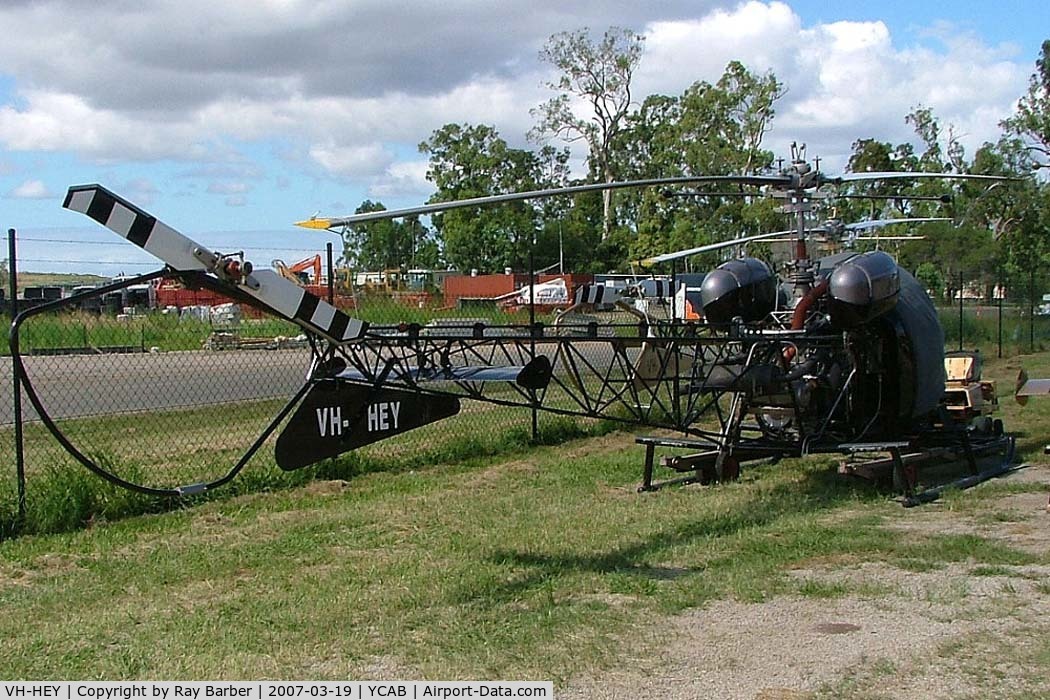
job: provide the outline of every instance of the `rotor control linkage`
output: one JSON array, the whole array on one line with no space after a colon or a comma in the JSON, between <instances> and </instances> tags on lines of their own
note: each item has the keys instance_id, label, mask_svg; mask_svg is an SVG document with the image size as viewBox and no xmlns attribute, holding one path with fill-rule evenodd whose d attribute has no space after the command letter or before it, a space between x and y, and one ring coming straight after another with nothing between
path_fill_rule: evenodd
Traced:
<instances>
[{"instance_id":1,"label":"rotor control linkage","mask_svg":"<svg viewBox=\"0 0 1050 700\"><path fill-rule=\"evenodd\" d=\"M202 263L207 271L228 282L245 285L251 289L259 289L260 285L258 281L251 276L254 268L251 262L245 260L243 251L230 254L219 254L199 245L194 247L192 253L194 257Z\"/></svg>"}]
</instances>

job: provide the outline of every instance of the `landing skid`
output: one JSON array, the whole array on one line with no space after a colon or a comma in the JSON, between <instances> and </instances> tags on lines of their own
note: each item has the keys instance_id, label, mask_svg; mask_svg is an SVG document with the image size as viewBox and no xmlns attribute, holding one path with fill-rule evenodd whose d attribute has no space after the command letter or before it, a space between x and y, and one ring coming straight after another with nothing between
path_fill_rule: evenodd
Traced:
<instances>
[{"instance_id":1,"label":"landing skid","mask_svg":"<svg viewBox=\"0 0 1050 700\"><path fill-rule=\"evenodd\" d=\"M768 459L777 460L784 456L785 448L754 445L736 445L730 454L719 448L718 444L708 439L678 438L655 436L638 436L635 442L646 447L642 484L638 488L639 492L655 491L666 486L696 483L705 484L736 480L739 476L741 463ZM699 450L690 454L660 457L660 466L687 475L654 482L656 450L658 448Z\"/></svg>"},{"instance_id":2,"label":"landing skid","mask_svg":"<svg viewBox=\"0 0 1050 700\"><path fill-rule=\"evenodd\" d=\"M1013 435L988 433L983 434L964 429L954 430L946 429L923 434L908 442L864 443L844 444L839 451L846 456L839 464L838 472L878 483L889 484L900 494L902 506L909 507L937 500L946 490L968 488L1016 469L1014 462L1016 440ZM949 470L957 472L959 468L965 469L966 475L920 490L922 477L936 479L938 470L942 475Z\"/></svg>"},{"instance_id":3,"label":"landing skid","mask_svg":"<svg viewBox=\"0 0 1050 700\"><path fill-rule=\"evenodd\" d=\"M940 430L920 435L909 441L892 441L837 444L809 450L810 454L843 454L837 472L892 487L900 494L902 506L909 507L937 500L948 489L965 489L1022 467L1014 465L1015 437L1003 434L973 435L969 430ZM638 436L635 443L646 447L640 492L656 491L666 486L697 483L708 484L736 480L742 463L802 456L796 445L761 442L735 444L730 451L711 439L652 436ZM966 475L942 484L920 490L920 476L959 466L966 468ZM691 453L662 456L658 465L684 475L654 482L657 448L696 451Z\"/></svg>"}]
</instances>

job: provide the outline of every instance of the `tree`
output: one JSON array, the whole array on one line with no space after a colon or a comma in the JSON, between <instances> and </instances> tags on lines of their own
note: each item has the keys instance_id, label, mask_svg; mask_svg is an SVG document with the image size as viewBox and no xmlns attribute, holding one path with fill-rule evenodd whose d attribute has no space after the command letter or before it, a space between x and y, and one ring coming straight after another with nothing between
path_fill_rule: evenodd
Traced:
<instances>
[{"instance_id":1,"label":"tree","mask_svg":"<svg viewBox=\"0 0 1050 700\"><path fill-rule=\"evenodd\" d=\"M437 264L437 246L429 237L429 232L416 217L409 217L402 220L382 220L362 223L348 228L344 236L344 261L360 270L380 270L416 267L430 267ZM355 214L386 210L382 203L366 200L355 210Z\"/></svg>"},{"instance_id":2,"label":"tree","mask_svg":"<svg viewBox=\"0 0 1050 700\"><path fill-rule=\"evenodd\" d=\"M570 142L584 140L589 147L591 166L599 181L608 183L615 179L613 151L613 143L623 127L632 102L631 81L642 54L644 38L628 29L610 26L599 43L592 41L587 29L559 33L551 36L540 54L541 59L557 68L562 73L558 80L547 84L557 95L530 112L540 121L529 133L530 139L541 140L553 135ZM602 240L608 238L612 226L611 191L607 189L603 195L603 213ZM573 99L586 101L592 112L588 118L579 117L573 108Z\"/></svg>"},{"instance_id":3,"label":"tree","mask_svg":"<svg viewBox=\"0 0 1050 700\"><path fill-rule=\"evenodd\" d=\"M1050 38L1042 43L1040 55L1036 63L1036 70L1030 77L1027 93L1019 100L1016 114L1000 124L1010 132L1024 139L1027 143L1027 147L1041 156L1038 160L1032 161L1035 168L1050 168Z\"/></svg>"},{"instance_id":4,"label":"tree","mask_svg":"<svg viewBox=\"0 0 1050 700\"><path fill-rule=\"evenodd\" d=\"M996 279L1000 261L999 247L988 229L974 226L964 226L957 228L948 224L930 223L924 225L922 229L925 240L908 241L902 248L897 261L907 269L915 270L917 278L920 272L927 277L924 282L931 290L944 290L947 299L951 299L959 286L960 278L966 286L978 281L984 286ZM927 269L930 264L940 273L941 287L934 286Z\"/></svg>"},{"instance_id":5,"label":"tree","mask_svg":"<svg viewBox=\"0 0 1050 700\"><path fill-rule=\"evenodd\" d=\"M934 298L938 298L943 295L944 287L944 278L939 268L932 262L927 261L919 264L915 271L915 277Z\"/></svg>"},{"instance_id":6,"label":"tree","mask_svg":"<svg viewBox=\"0 0 1050 700\"><path fill-rule=\"evenodd\" d=\"M761 149L762 140L770 127L775 114L774 103L787 92L771 71L761 75L751 72L739 61L730 61L717 83L696 82L686 90L681 99L680 139L685 149L686 171L695 174L751 174L770 166L773 155Z\"/></svg>"},{"instance_id":7,"label":"tree","mask_svg":"<svg viewBox=\"0 0 1050 700\"><path fill-rule=\"evenodd\" d=\"M433 133L430 138L419 146L421 152L429 154L427 177L438 189L430 201L439 202L537 189L549 184L548 177L559 177L564 168L564 157L559 165L554 149L542 151L540 155L525 150L510 148L492 126L448 124ZM527 264L529 248L538 226L539 205L528 202L513 202L495 206L455 209L434 215L433 221L443 243L446 261L461 270L476 269L485 272L501 271L506 267L522 269Z\"/></svg>"},{"instance_id":8,"label":"tree","mask_svg":"<svg viewBox=\"0 0 1050 700\"><path fill-rule=\"evenodd\" d=\"M951 124L945 130L931 108L918 106L905 116L905 122L912 126L921 145L919 151L910 143L892 144L871 139L860 139L854 142L847 168L850 172L919 172L942 173L966 171L965 154ZM932 216L944 216L950 213L943 208L939 197L950 192L951 185L945 179L901 179L859 183L851 188L845 188L846 194L866 194L870 199L848 201L844 199L839 202L839 215L846 220ZM946 133L946 140L941 137Z\"/></svg>"},{"instance_id":9,"label":"tree","mask_svg":"<svg viewBox=\"0 0 1050 700\"><path fill-rule=\"evenodd\" d=\"M959 212L964 223L989 228L997 241L1016 229L1019 223L1027 216L1035 201L1037 185L1028 175L1031 170L1029 153L1019 139L1004 136L995 144L985 143L975 153L974 158L966 171L973 174L994 175L1015 178L1013 182L988 185L980 182L964 181L959 186Z\"/></svg>"},{"instance_id":10,"label":"tree","mask_svg":"<svg viewBox=\"0 0 1050 700\"><path fill-rule=\"evenodd\" d=\"M715 175L750 174L768 169L774 155L760 146L775 114L775 103L785 91L772 72L758 75L736 61L729 63L720 79L714 84L698 80L679 97L649 96L627 120L627 127L615 141L621 174L631 179L708 174ZM619 200L619 211L628 216L636 234L629 245L632 259L762 231L776 225L772 205L762 200L716 195L684 196L679 192L666 193L659 190L626 191ZM700 264L717 263L718 256L710 256ZM706 189L724 191L726 187Z\"/></svg>"},{"instance_id":11,"label":"tree","mask_svg":"<svg viewBox=\"0 0 1050 700\"><path fill-rule=\"evenodd\" d=\"M905 116L905 122L913 127L917 136L923 141L924 149L916 162L917 169L923 172L944 172L943 152L940 142L941 127L940 122L933 113L932 109L920 105Z\"/></svg>"}]
</instances>

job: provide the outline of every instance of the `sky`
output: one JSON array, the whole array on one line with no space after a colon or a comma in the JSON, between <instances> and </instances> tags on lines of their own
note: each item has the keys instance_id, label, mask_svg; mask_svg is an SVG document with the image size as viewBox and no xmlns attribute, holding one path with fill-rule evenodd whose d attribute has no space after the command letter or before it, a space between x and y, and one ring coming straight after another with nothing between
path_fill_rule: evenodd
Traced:
<instances>
[{"instance_id":1,"label":"sky","mask_svg":"<svg viewBox=\"0 0 1050 700\"><path fill-rule=\"evenodd\" d=\"M915 141L903 117L916 106L930 107L970 151L999 135L998 125L1024 93L1043 40L1050 38L1050 4L1044 0L923 2L654 0L554 1L430 0L93 0L90 6L76 0L2 0L0 12L0 226L18 229L20 270L138 274L158 266L147 254L60 205L69 185L99 182L205 245L225 252L244 249L257 266L277 257L292 262L321 251L336 236L291 226L317 212L334 216L349 214L366 198L394 208L422 203L433 193L418 144L446 123L490 124L514 147L535 147L524 138L534 121L528 112L554 94L543 85L555 76L537 55L551 33L589 27L597 36L612 24L643 34L646 48L635 77L634 95L680 94L696 80L716 81L731 59L758 73L772 70L787 87L764 145L785 156L792 141L803 142L828 172L843 166L854 140Z\"/></svg>"}]
</instances>

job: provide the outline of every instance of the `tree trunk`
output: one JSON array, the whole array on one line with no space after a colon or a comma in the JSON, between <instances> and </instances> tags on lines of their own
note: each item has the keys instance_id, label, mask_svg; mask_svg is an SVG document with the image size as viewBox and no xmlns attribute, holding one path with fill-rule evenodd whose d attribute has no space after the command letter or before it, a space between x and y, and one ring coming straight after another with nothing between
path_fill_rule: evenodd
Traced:
<instances>
[{"instance_id":1,"label":"tree trunk","mask_svg":"<svg viewBox=\"0 0 1050 700\"><path fill-rule=\"evenodd\" d=\"M611 231L611 207L612 189L605 189L602 194L603 196L603 216L602 241L607 241ZM607 175L605 181L607 184L613 181L611 175Z\"/></svg>"}]
</instances>

